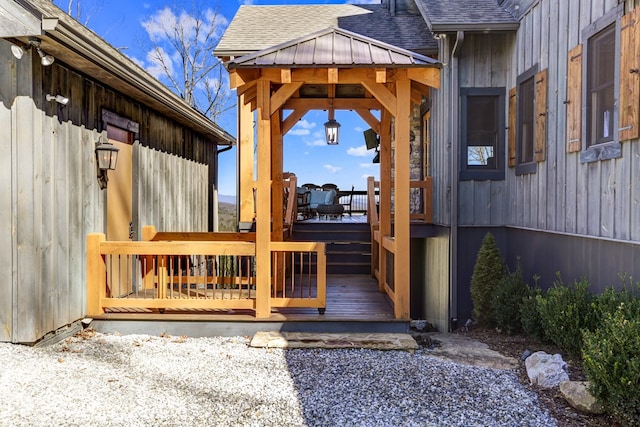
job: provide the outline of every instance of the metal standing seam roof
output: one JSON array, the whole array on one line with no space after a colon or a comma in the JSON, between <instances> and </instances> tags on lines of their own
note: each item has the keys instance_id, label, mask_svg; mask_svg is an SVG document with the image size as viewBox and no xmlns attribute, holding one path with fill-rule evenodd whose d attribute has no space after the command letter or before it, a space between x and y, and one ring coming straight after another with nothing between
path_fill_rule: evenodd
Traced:
<instances>
[{"instance_id":1,"label":"metal standing seam roof","mask_svg":"<svg viewBox=\"0 0 640 427\"><path fill-rule=\"evenodd\" d=\"M366 37L346 30L331 27L321 31L250 54L232 60L226 63L228 69L244 68L286 67L293 68L297 67L314 68L332 66L339 68L347 68L373 66L396 67L410 67L441 66L437 60Z\"/></svg>"}]
</instances>

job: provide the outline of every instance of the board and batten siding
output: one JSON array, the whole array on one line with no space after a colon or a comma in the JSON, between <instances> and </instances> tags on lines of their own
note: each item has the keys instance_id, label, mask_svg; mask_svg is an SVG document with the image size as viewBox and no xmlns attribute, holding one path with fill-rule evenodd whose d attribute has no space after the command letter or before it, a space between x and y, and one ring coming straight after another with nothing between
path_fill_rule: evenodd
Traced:
<instances>
[{"instance_id":1,"label":"board and batten siding","mask_svg":"<svg viewBox=\"0 0 640 427\"><path fill-rule=\"evenodd\" d=\"M563 2L540 0L532 5L521 18L516 45L517 66L514 78L536 64L539 70L548 69L547 152L546 160L538 163L536 173L516 176L513 167L508 170L507 188L510 224L533 229L621 240L640 240L640 156L640 142L636 139L623 142L621 158L581 163L579 152L567 152L567 83L569 52L583 42L581 31L618 6L617 0L596 0L590 1L570 0ZM638 6L639 1L627 1L624 6L625 13Z\"/></svg>"},{"instance_id":2,"label":"board and batten siding","mask_svg":"<svg viewBox=\"0 0 640 427\"><path fill-rule=\"evenodd\" d=\"M0 285L0 341L34 343L47 334L82 318L86 308L86 237L89 233L105 231L105 192L100 190L96 177L95 143L101 137L106 140L101 114L103 108L141 124L139 138L134 144L135 178L134 215L138 216L138 236L142 225L154 225L160 230L207 231L208 160L212 144L206 144L203 137L120 94L58 62L49 67L42 67L35 53L27 54L19 61L14 59L8 42L0 39L0 56L8 73L0 73L0 186L0 244L5 247L11 274ZM70 98L67 106L45 101L46 94L61 95Z\"/></svg>"},{"instance_id":3,"label":"board and batten siding","mask_svg":"<svg viewBox=\"0 0 640 427\"><path fill-rule=\"evenodd\" d=\"M466 34L459 53L458 75L460 88L481 88L500 87L505 88L505 112L508 107L508 88L512 85L510 77L512 66L511 61L514 42L514 37L510 34ZM458 182L458 225L462 226L473 225L504 225L507 220L508 205L506 203L506 180L468 180ZM463 136L459 135L459 156L465 155L461 152L461 143ZM503 158L503 165L507 163L506 153L500 153ZM456 124L460 128L460 118ZM507 117L505 116L505 126Z\"/></svg>"}]
</instances>

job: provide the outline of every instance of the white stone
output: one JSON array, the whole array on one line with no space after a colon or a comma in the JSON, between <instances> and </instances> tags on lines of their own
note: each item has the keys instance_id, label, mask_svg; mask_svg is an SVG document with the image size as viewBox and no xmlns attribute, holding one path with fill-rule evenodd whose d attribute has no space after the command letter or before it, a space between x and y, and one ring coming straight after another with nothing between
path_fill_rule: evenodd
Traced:
<instances>
[{"instance_id":1,"label":"white stone","mask_svg":"<svg viewBox=\"0 0 640 427\"><path fill-rule=\"evenodd\" d=\"M529 356L525 361L528 376L532 384L545 388L550 388L557 387L563 381L568 381L569 377L567 371L567 364L563 360L560 354L549 355L548 353L542 351L538 351Z\"/></svg>"}]
</instances>

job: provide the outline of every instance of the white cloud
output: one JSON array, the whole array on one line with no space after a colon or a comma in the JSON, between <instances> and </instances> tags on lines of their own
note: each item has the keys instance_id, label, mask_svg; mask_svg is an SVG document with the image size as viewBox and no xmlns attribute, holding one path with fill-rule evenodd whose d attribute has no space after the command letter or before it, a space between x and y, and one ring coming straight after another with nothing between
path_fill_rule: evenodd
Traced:
<instances>
[{"instance_id":1,"label":"white cloud","mask_svg":"<svg viewBox=\"0 0 640 427\"><path fill-rule=\"evenodd\" d=\"M178 16L166 5L163 9L159 10L153 15L141 23L151 40L158 42L173 37L177 30L181 29L184 34L186 39L190 39L194 37L196 27L198 23L198 18L183 11ZM214 12L208 8L201 19L200 36L204 38L212 27L216 29L215 35L220 36L228 24L228 20L223 16Z\"/></svg>"},{"instance_id":2,"label":"white cloud","mask_svg":"<svg viewBox=\"0 0 640 427\"><path fill-rule=\"evenodd\" d=\"M366 145L360 145L362 146L355 147L351 147L347 150L347 154L352 156L361 157L365 157L370 155L371 153L367 150Z\"/></svg>"},{"instance_id":3,"label":"white cloud","mask_svg":"<svg viewBox=\"0 0 640 427\"><path fill-rule=\"evenodd\" d=\"M238 0L239 3L243 5L253 5L255 2L255 0Z\"/></svg>"},{"instance_id":4,"label":"white cloud","mask_svg":"<svg viewBox=\"0 0 640 427\"><path fill-rule=\"evenodd\" d=\"M315 138L317 139L313 139L305 140L305 144L308 146L325 146L326 144L326 140L323 138Z\"/></svg>"},{"instance_id":5,"label":"white cloud","mask_svg":"<svg viewBox=\"0 0 640 427\"><path fill-rule=\"evenodd\" d=\"M361 163L358 165L362 168L369 168L373 167L374 164L372 163Z\"/></svg>"},{"instance_id":6,"label":"white cloud","mask_svg":"<svg viewBox=\"0 0 640 427\"><path fill-rule=\"evenodd\" d=\"M306 120L299 120L293 128L293 129L288 132L288 134L298 136L310 135L312 129L316 126L316 122L309 122ZM314 138L318 138L322 135L317 135L314 132Z\"/></svg>"},{"instance_id":7,"label":"white cloud","mask_svg":"<svg viewBox=\"0 0 640 427\"><path fill-rule=\"evenodd\" d=\"M354 129L354 131L358 132L362 132L365 130L362 127L358 126L357 125Z\"/></svg>"},{"instance_id":8,"label":"white cloud","mask_svg":"<svg viewBox=\"0 0 640 427\"><path fill-rule=\"evenodd\" d=\"M336 173L338 171L342 169L342 167L337 166L333 166L329 164L325 164L323 167L328 170L332 173Z\"/></svg>"},{"instance_id":9,"label":"white cloud","mask_svg":"<svg viewBox=\"0 0 640 427\"><path fill-rule=\"evenodd\" d=\"M347 0L346 4L380 4L380 0Z\"/></svg>"}]
</instances>

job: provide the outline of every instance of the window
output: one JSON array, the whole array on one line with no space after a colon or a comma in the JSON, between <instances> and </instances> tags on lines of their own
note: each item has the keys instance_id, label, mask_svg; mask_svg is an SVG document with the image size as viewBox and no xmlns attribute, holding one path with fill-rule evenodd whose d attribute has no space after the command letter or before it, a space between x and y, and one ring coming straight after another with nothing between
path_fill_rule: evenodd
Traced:
<instances>
[{"instance_id":1,"label":"window","mask_svg":"<svg viewBox=\"0 0 640 427\"><path fill-rule=\"evenodd\" d=\"M536 90L535 92L537 66L531 68L517 78L517 152L516 175L534 173L538 170L534 157L534 153L536 133L536 119L535 114Z\"/></svg>"},{"instance_id":2,"label":"window","mask_svg":"<svg viewBox=\"0 0 640 427\"><path fill-rule=\"evenodd\" d=\"M589 39L587 58L587 121L587 147L614 141L613 123L614 103L615 49L615 25L611 25Z\"/></svg>"},{"instance_id":3,"label":"window","mask_svg":"<svg viewBox=\"0 0 640 427\"><path fill-rule=\"evenodd\" d=\"M461 161L460 180L504 180L504 140L505 118L505 88L461 88L461 138L462 144L460 157Z\"/></svg>"},{"instance_id":4,"label":"window","mask_svg":"<svg viewBox=\"0 0 640 427\"><path fill-rule=\"evenodd\" d=\"M585 57L580 60L577 54L569 58L570 62L575 57L576 66L574 72L569 72L568 79L569 88L574 87L578 88L576 82L581 82L581 95L572 94L568 89L569 101L574 100L584 108L582 118L579 111L574 111L570 117L571 128L577 130L569 135L568 152L580 150L580 159L582 163L621 157L622 153L619 137L619 113L618 109L619 85L620 37L616 36L620 29L620 19L624 8L619 5L584 29L582 33L582 53Z\"/></svg>"}]
</instances>

